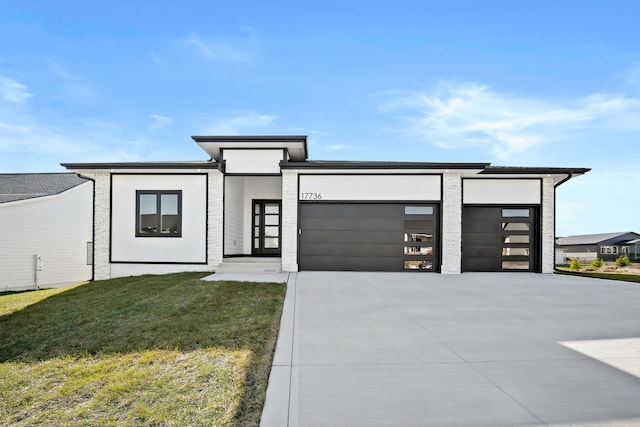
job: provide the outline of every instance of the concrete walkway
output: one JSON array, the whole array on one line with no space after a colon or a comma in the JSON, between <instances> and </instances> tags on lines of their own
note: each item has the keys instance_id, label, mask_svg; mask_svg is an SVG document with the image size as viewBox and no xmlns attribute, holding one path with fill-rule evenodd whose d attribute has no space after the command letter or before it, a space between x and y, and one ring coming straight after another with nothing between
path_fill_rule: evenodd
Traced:
<instances>
[{"instance_id":1,"label":"concrete walkway","mask_svg":"<svg viewBox=\"0 0 640 427\"><path fill-rule=\"evenodd\" d=\"M447 274L303 272L290 275L280 332L261 427L378 426L640 426L640 285L555 275L523 274Z\"/></svg>"}]
</instances>

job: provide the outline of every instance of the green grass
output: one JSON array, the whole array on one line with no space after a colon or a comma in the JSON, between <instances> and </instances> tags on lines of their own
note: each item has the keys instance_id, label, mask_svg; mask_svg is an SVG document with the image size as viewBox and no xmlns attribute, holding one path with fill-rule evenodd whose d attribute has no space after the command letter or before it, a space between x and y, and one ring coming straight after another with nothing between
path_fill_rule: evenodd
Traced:
<instances>
[{"instance_id":1,"label":"green grass","mask_svg":"<svg viewBox=\"0 0 640 427\"><path fill-rule=\"evenodd\" d=\"M634 274L616 273L594 272L583 272L571 271L567 265L560 265L556 267L555 272L558 274L571 275L583 277L590 277L610 280L614 280L630 282L640 283L640 275Z\"/></svg>"},{"instance_id":2,"label":"green grass","mask_svg":"<svg viewBox=\"0 0 640 427\"><path fill-rule=\"evenodd\" d=\"M278 329L285 289L285 284L269 284L201 281L202 273L182 273L173 275L132 277L92 283L70 289L34 303L35 292L0 295L0 307L4 306L6 297L15 300L6 306L18 307L16 300L21 295L30 300L28 304L0 317L0 425L32 426L39 425L137 426L142 425L169 426L198 425L221 426L258 426Z\"/></svg>"}]
</instances>

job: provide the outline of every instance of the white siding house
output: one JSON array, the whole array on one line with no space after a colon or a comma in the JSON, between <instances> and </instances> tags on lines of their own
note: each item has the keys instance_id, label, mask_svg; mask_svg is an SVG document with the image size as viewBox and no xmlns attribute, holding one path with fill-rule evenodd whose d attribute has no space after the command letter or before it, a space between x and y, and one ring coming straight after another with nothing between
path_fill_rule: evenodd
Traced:
<instances>
[{"instance_id":1,"label":"white siding house","mask_svg":"<svg viewBox=\"0 0 640 427\"><path fill-rule=\"evenodd\" d=\"M92 279L92 259L93 186L92 182L69 173L63 174L0 174L0 291L33 289L60 286Z\"/></svg>"}]
</instances>

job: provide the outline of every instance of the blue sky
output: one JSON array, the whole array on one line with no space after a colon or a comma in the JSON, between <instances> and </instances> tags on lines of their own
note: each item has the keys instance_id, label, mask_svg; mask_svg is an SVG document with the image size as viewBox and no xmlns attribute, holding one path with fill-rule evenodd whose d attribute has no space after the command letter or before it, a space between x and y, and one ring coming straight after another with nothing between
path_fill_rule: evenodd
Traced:
<instances>
[{"instance_id":1,"label":"blue sky","mask_svg":"<svg viewBox=\"0 0 640 427\"><path fill-rule=\"evenodd\" d=\"M62 171L59 162L186 160L207 159L206 154L190 139L190 135L261 134L309 134L310 159L490 162L495 165L591 167L593 171L558 188L557 235L640 230L640 168L640 33L638 29L639 1L330 1L180 1L0 1L0 173Z\"/></svg>"}]
</instances>

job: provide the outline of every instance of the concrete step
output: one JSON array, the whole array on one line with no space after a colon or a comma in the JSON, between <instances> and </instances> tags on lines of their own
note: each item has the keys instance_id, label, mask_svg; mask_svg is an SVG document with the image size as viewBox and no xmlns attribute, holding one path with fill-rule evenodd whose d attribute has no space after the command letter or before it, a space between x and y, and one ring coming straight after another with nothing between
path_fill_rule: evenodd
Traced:
<instances>
[{"instance_id":1,"label":"concrete step","mask_svg":"<svg viewBox=\"0 0 640 427\"><path fill-rule=\"evenodd\" d=\"M254 260L241 262L238 258L232 258L228 259L225 259L218 267L215 271L217 273L280 273L282 270L280 258L270 260L265 262L264 260L260 261Z\"/></svg>"}]
</instances>

